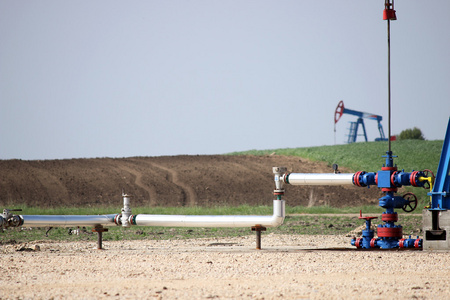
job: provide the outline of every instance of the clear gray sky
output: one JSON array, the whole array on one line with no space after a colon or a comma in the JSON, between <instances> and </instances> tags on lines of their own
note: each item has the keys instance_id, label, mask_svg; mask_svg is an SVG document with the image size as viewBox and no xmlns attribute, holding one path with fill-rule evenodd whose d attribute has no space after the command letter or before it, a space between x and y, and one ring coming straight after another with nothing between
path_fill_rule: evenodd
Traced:
<instances>
[{"instance_id":1,"label":"clear gray sky","mask_svg":"<svg viewBox=\"0 0 450 300\"><path fill-rule=\"evenodd\" d=\"M343 0L285 1L206 1L107 0L87 1L43 0L36 1L0 0L0 159L47 159L146 156L189 154L220 154L241 150L334 145L334 111L340 99L351 109L382 115L386 136L388 131L387 78L387 22L382 19L384 0L356 1ZM450 1L396 0L397 21L391 22L392 98L392 133L397 134L408 128L419 127L428 140L443 139L450 114ZM345 143L349 125L356 117L344 116L337 125L336 143ZM369 139L374 140L378 135L375 121L366 120Z\"/></svg>"}]
</instances>

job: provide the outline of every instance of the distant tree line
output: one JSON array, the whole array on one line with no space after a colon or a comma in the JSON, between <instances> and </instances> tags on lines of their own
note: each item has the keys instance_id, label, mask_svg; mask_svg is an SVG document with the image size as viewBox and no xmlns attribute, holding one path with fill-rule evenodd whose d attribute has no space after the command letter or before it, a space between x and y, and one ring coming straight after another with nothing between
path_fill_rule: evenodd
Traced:
<instances>
[{"instance_id":1,"label":"distant tree line","mask_svg":"<svg viewBox=\"0 0 450 300\"><path fill-rule=\"evenodd\" d=\"M423 136L422 132L419 128L415 127L411 129L406 129L401 132L398 136L398 140L405 140L412 139L421 140L425 140L424 136Z\"/></svg>"}]
</instances>

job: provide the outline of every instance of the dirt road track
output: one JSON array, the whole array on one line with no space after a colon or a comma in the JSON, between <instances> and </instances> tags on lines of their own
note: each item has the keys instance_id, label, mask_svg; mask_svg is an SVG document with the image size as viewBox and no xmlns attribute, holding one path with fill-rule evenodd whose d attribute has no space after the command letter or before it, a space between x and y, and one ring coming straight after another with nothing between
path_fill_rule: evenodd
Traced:
<instances>
[{"instance_id":1,"label":"dirt road track","mask_svg":"<svg viewBox=\"0 0 450 300\"><path fill-rule=\"evenodd\" d=\"M105 250L93 250L93 243L79 242L57 243L36 243L25 245L6 245L1 248L0 262L2 266L2 275L0 279L0 299L225 299L423 299L450 299L450 253L443 253L419 251L358 251L349 246L349 238L341 236L320 236L280 235L269 234L262 237L263 250L255 250L255 241L253 236L233 238L159 241L155 240L139 241L104 241ZM16 251L21 248L34 249L38 244L40 251ZM325 247L329 250L317 250Z\"/></svg>"},{"instance_id":2,"label":"dirt road track","mask_svg":"<svg viewBox=\"0 0 450 300\"><path fill-rule=\"evenodd\" d=\"M253 205L271 205L274 188L272 166L286 166L290 172L317 173L329 173L333 170L324 163L312 162L298 157L273 155L269 156L244 156L206 155L204 156L183 156L112 158L31 161L13 160L0 160L0 204L5 205L26 204L30 206L52 207L59 206L120 206L122 189L133 196L132 206L207 206L248 204ZM299 187L287 186L285 198L288 205L328 205L338 207L365 204L377 204L381 193L376 189L359 188L354 186L331 186Z\"/></svg>"}]
</instances>

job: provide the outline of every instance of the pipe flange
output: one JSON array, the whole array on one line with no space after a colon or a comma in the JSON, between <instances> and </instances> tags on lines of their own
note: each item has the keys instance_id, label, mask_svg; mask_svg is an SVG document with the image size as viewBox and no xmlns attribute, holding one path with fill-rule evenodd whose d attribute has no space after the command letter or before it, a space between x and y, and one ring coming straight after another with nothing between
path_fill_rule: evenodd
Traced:
<instances>
[{"instance_id":1,"label":"pipe flange","mask_svg":"<svg viewBox=\"0 0 450 300\"><path fill-rule=\"evenodd\" d=\"M422 239L417 238L414 242L414 247L417 248L422 248Z\"/></svg>"},{"instance_id":2,"label":"pipe flange","mask_svg":"<svg viewBox=\"0 0 450 300\"><path fill-rule=\"evenodd\" d=\"M130 215L128 219L129 224L133 225L137 225L136 223L136 219L137 215Z\"/></svg>"},{"instance_id":3,"label":"pipe flange","mask_svg":"<svg viewBox=\"0 0 450 300\"><path fill-rule=\"evenodd\" d=\"M387 227L378 227L377 229L377 233L378 237L383 238L400 238L403 236L402 229L401 227L393 227L395 228Z\"/></svg>"},{"instance_id":4,"label":"pipe flange","mask_svg":"<svg viewBox=\"0 0 450 300\"><path fill-rule=\"evenodd\" d=\"M360 187L366 187L367 185L360 181L360 176L364 175L365 174L367 173L364 171L360 171L356 172L353 176L352 181L353 179L353 184Z\"/></svg>"},{"instance_id":5,"label":"pipe flange","mask_svg":"<svg viewBox=\"0 0 450 300\"><path fill-rule=\"evenodd\" d=\"M117 225L122 225L122 224L121 220L122 216L123 215L119 214L115 216L114 219L114 223Z\"/></svg>"},{"instance_id":6,"label":"pipe flange","mask_svg":"<svg viewBox=\"0 0 450 300\"><path fill-rule=\"evenodd\" d=\"M412 186L417 187L418 187L417 175L418 175L420 171L413 171L410 175L410 181Z\"/></svg>"},{"instance_id":7,"label":"pipe flange","mask_svg":"<svg viewBox=\"0 0 450 300\"><path fill-rule=\"evenodd\" d=\"M282 177L283 182L287 184L291 184L289 182L288 176L289 178L290 173L288 172L287 172L283 174Z\"/></svg>"},{"instance_id":8,"label":"pipe flange","mask_svg":"<svg viewBox=\"0 0 450 300\"><path fill-rule=\"evenodd\" d=\"M397 222L398 220L398 214L396 213L387 214L389 213L383 213L382 216L382 221L387 222Z\"/></svg>"},{"instance_id":9,"label":"pipe flange","mask_svg":"<svg viewBox=\"0 0 450 300\"><path fill-rule=\"evenodd\" d=\"M22 217L17 215L14 215L9 221L11 226L14 227L19 227L23 225L24 221Z\"/></svg>"},{"instance_id":10,"label":"pipe flange","mask_svg":"<svg viewBox=\"0 0 450 300\"><path fill-rule=\"evenodd\" d=\"M92 228L92 232L102 233L103 232L108 232L108 228L105 228L101 226L97 226L97 227Z\"/></svg>"},{"instance_id":11,"label":"pipe flange","mask_svg":"<svg viewBox=\"0 0 450 300\"><path fill-rule=\"evenodd\" d=\"M382 167L381 170L384 171L396 171L398 170L397 167Z\"/></svg>"},{"instance_id":12,"label":"pipe flange","mask_svg":"<svg viewBox=\"0 0 450 300\"><path fill-rule=\"evenodd\" d=\"M284 195L285 191L284 189L279 189L281 190L274 190L273 194L276 195Z\"/></svg>"},{"instance_id":13,"label":"pipe flange","mask_svg":"<svg viewBox=\"0 0 450 300\"><path fill-rule=\"evenodd\" d=\"M392 171L391 178L390 177L392 186L398 187L402 185L398 184L396 184L395 181L395 176L399 173L398 171L394 171L393 173Z\"/></svg>"}]
</instances>

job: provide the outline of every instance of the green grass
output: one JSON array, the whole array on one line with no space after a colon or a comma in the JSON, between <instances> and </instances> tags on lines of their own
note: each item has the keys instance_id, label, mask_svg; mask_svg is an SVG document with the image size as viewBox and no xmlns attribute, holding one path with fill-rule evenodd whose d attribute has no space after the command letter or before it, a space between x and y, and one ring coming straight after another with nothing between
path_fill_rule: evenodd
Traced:
<instances>
[{"instance_id":1,"label":"green grass","mask_svg":"<svg viewBox=\"0 0 450 300\"><path fill-rule=\"evenodd\" d=\"M380 170L386 159L381 157L387 154L388 142L368 142L366 143L356 143L341 145L312 147L298 148L290 148L266 150L253 150L241 152L233 152L228 155L268 155L274 152L279 155L294 156L302 157L314 161L323 161L331 165L336 163L340 166L349 168L355 171L363 170L369 172L374 172ZM399 169L405 169L405 171L429 169L436 173L443 144L442 140L427 141L415 140L392 141L392 154L399 157L394 159L394 163L397 164Z\"/></svg>"},{"instance_id":2,"label":"green grass","mask_svg":"<svg viewBox=\"0 0 450 300\"><path fill-rule=\"evenodd\" d=\"M103 241L130 240L158 240L179 239L202 238L218 238L254 235L250 228L182 228L150 227L134 226L130 228L123 228L119 226L108 227L108 232L103 233ZM283 225L276 228L268 228L264 234L285 234L308 235L330 235L347 234L357 227L364 224L364 220L360 220L355 216L346 216L338 215L334 216L312 215L295 215L293 216L287 216ZM34 228L30 229L14 228L9 228L0 234L0 244L8 244L29 242L58 241L90 241L95 244L98 236L88 228L79 235L69 235L69 228L54 228L48 231L49 228ZM399 222L403 227L403 231L405 235L421 235L422 220L420 216L414 215L401 215ZM373 223L375 225L382 223L380 219L376 219Z\"/></svg>"},{"instance_id":3,"label":"green grass","mask_svg":"<svg viewBox=\"0 0 450 300\"><path fill-rule=\"evenodd\" d=\"M356 171L377 172L385 164L385 160L382 156L386 155L388 147L388 142L369 142L365 143L356 143L341 145L298 148L292 148L265 150L253 150L241 152L233 152L228 155L268 155L274 152L279 155L293 156L297 156L314 161L322 161L326 163L330 166L330 172L332 164L337 163L340 167L344 167ZM421 140L404 140L392 142L391 148L394 156L398 156L393 159L399 170L403 169L407 172L429 169L435 174L437 170L443 144L442 140L425 141ZM426 193L430 191L420 188L406 187L399 191L399 195L408 192L413 192L419 199L419 207L427 206L429 199Z\"/></svg>"},{"instance_id":4,"label":"green grass","mask_svg":"<svg viewBox=\"0 0 450 300\"><path fill-rule=\"evenodd\" d=\"M338 208L324 206L316 207L302 207L298 206L292 207L286 206L287 215L284 225L276 228L268 228L266 233L310 235L345 234L365 223L356 216L346 216L341 214L357 213L361 209L365 216L370 215L380 216L382 209L377 206ZM178 228L134 226L130 228L123 228L119 226L111 226L103 235L105 241L124 240L143 240L147 239L154 240L201 238L212 237L216 238L240 236L255 234L248 228ZM9 228L0 234L0 244L21 243L35 241L77 241L82 240L95 242L98 236L88 228L79 235L69 235L69 228L54 228L49 231L47 226L40 228ZM162 214L199 214L216 215L223 214L246 215L272 215L272 206L255 206L243 205L238 207L213 207L209 208L203 207L192 208L182 207L164 207L148 208L142 207L133 209L133 214L143 213ZM48 209L23 207L24 211L20 213L24 215L39 214L61 214L65 215L76 214L96 214L119 213L121 208L86 208L80 209L70 208L58 208ZM420 235L421 217L416 215L401 214L399 223L403 225L405 234ZM381 220L377 219L372 224L380 224ZM323 214L336 214L326 216Z\"/></svg>"},{"instance_id":5,"label":"green grass","mask_svg":"<svg viewBox=\"0 0 450 300\"><path fill-rule=\"evenodd\" d=\"M279 155L299 156L314 161L324 161L330 166L335 163L354 171L363 170L369 172L379 171L386 160L382 158L388 147L387 142L370 142L341 145L289 149L257 150L230 153L230 155L267 155L274 152ZM365 215L371 214L380 215L383 209L377 206L372 206L337 208L326 206L313 207L287 206L285 211L292 216L287 217L283 226L276 228L268 228L267 233L286 234L345 234L364 223L356 217L344 216L321 216L325 214L341 214L354 213L362 210ZM109 228L108 232L104 234L104 240L141 239L175 239L210 237L240 236L253 234L249 228L184 228L142 227L122 228L118 226ZM436 173L443 141L406 141L393 141L392 146L393 155L399 156L394 160L399 169L407 171L429 169ZM150 214L225 215L272 215L272 206L258 206L242 205L237 207L226 206L206 207L139 207L133 208L133 214L145 213ZM96 241L96 235L89 230L79 236L69 235L67 228L53 228L46 237L47 228L38 228L30 229L11 228L0 234L0 244L7 243L43 240L83 240ZM121 207L69 207L49 208L29 207L21 205L12 208L21 208L23 215L39 215L48 214L87 215L120 213ZM399 222L404 228L404 234L420 235L421 217L416 215L401 214ZM428 201L427 190L408 187L406 190L416 193L421 201L418 209L419 213L422 205ZM377 219L373 224L378 224L382 221ZM307 214L303 216L298 214Z\"/></svg>"},{"instance_id":6,"label":"green grass","mask_svg":"<svg viewBox=\"0 0 450 300\"><path fill-rule=\"evenodd\" d=\"M155 214L178 215L271 215L274 207L268 205L254 206L245 204L238 206L224 206L202 207L164 207L160 206L154 207L132 207L132 214ZM82 207L78 208L74 207L59 207L49 208L31 207L24 205L19 205L14 207L23 210L19 212L15 212L15 214L26 215L87 215L110 214L120 214L122 207ZM371 205L339 208L328 206L315 206L311 207L297 206L286 206L286 214L337 214L356 213L360 210L369 213L380 213L383 211L380 207Z\"/></svg>"}]
</instances>

